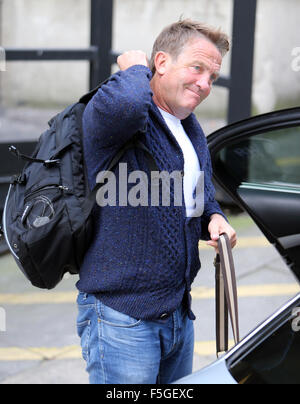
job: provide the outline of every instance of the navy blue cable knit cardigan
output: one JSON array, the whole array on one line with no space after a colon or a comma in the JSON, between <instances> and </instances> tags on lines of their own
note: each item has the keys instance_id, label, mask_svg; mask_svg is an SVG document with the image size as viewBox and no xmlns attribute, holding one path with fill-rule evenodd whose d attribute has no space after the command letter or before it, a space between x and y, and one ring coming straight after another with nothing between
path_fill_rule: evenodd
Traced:
<instances>
[{"instance_id":1,"label":"navy blue cable knit cardigan","mask_svg":"<svg viewBox=\"0 0 300 404\"><path fill-rule=\"evenodd\" d=\"M138 319L155 320L166 314L170 315L183 303L188 310L189 316L194 321L195 317L191 310L191 286L200 268L198 243L200 239L209 240L208 225L212 214L217 213L225 217L215 199L215 191L211 181L212 172L210 157L205 136L195 116L191 114L182 124L192 143L198 156L201 168L205 173L205 207L203 216L196 218L186 218L185 206L150 206L110 206L100 207L96 205L93 212L95 227L94 238L83 263L77 288L82 292L95 294L105 304L116 310ZM137 65L113 75L107 84L103 85L87 106L83 118L84 140L84 150L88 173L89 184L91 189L96 185L96 178L99 172L107 169L111 159L126 142L139 132L139 138L150 150L160 171L184 170L183 154L177 142L152 99L153 94L150 87L151 71L145 66ZM135 170L140 170L150 174L144 150L135 148L128 150L120 161L128 164L128 175ZM119 166L115 170L118 191ZM171 202L173 190L171 186Z\"/></svg>"}]
</instances>

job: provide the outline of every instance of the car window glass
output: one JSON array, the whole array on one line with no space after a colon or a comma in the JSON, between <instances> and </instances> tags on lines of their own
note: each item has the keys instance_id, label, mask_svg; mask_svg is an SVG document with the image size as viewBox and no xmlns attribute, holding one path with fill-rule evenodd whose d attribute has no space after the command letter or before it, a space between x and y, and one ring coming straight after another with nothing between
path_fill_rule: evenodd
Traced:
<instances>
[{"instance_id":1,"label":"car window glass","mask_svg":"<svg viewBox=\"0 0 300 404\"><path fill-rule=\"evenodd\" d=\"M249 187L272 187L300 191L300 127L289 127L291 128L282 129L258 134L232 144L221 151L219 156L222 163L226 164L226 169L232 178L234 178L240 185Z\"/></svg>"},{"instance_id":2,"label":"car window glass","mask_svg":"<svg viewBox=\"0 0 300 404\"><path fill-rule=\"evenodd\" d=\"M299 366L300 350L300 319L294 316L292 320L288 320L282 323L281 327L270 335L251 352L249 353L231 369L231 373L236 380L241 384L300 384L300 370ZM294 313L296 315L300 313L300 308L296 307Z\"/></svg>"}]
</instances>

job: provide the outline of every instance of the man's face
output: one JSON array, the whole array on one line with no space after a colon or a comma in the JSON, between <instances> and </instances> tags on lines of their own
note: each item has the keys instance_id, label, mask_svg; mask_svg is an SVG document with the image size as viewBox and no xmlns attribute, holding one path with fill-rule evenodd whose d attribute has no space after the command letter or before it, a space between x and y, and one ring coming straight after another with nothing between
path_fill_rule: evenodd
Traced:
<instances>
[{"instance_id":1,"label":"man's face","mask_svg":"<svg viewBox=\"0 0 300 404\"><path fill-rule=\"evenodd\" d=\"M199 104L207 98L211 91L213 82L218 78L221 67L222 57L217 47L208 40L203 38L193 38L185 47L176 60L172 60L171 56L167 54L165 62L159 68L161 73L161 84L159 92L159 106L176 116L180 119L184 119L190 115Z\"/></svg>"}]
</instances>

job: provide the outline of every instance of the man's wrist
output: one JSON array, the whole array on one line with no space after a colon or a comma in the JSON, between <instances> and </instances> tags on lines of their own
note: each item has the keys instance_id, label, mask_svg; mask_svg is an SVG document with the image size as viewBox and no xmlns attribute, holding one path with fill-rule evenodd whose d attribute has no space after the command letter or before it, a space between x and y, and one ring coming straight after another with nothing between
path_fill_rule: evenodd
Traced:
<instances>
[{"instance_id":1,"label":"man's wrist","mask_svg":"<svg viewBox=\"0 0 300 404\"><path fill-rule=\"evenodd\" d=\"M215 218L221 217L223 220L224 218L221 214L217 213L215 213L210 216L210 221L214 219Z\"/></svg>"}]
</instances>

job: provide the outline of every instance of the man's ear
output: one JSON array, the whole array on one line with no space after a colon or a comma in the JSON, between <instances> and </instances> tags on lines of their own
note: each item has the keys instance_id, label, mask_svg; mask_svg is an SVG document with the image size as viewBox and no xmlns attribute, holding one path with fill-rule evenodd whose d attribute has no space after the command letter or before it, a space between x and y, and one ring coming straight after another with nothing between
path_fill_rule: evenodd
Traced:
<instances>
[{"instance_id":1,"label":"man's ear","mask_svg":"<svg viewBox=\"0 0 300 404\"><path fill-rule=\"evenodd\" d=\"M157 74L164 75L170 62L170 55L165 52L161 51L160 51L156 53L154 61Z\"/></svg>"}]
</instances>

